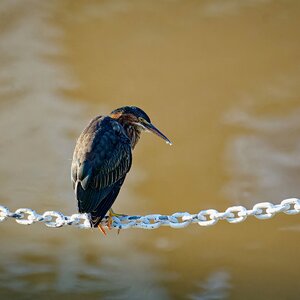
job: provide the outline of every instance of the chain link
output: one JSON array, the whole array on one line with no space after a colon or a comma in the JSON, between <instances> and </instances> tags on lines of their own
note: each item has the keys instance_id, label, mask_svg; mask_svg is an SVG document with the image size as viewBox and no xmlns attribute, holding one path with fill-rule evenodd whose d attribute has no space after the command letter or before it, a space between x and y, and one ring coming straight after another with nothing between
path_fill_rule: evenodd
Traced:
<instances>
[{"instance_id":1,"label":"chain link","mask_svg":"<svg viewBox=\"0 0 300 300\"><path fill-rule=\"evenodd\" d=\"M166 215L154 214L143 216L131 216L113 217L113 221L112 226L118 229L138 228L147 229L155 229L161 226L167 226L178 229L186 227L192 223L197 223L201 226L210 226L214 225L220 220L225 220L230 223L239 223L245 221L249 215L262 220L269 219L279 213L283 213L291 215L300 213L300 199L296 198L284 199L280 204L275 205L269 202L264 202L254 205L253 208L248 210L242 206L235 206L227 208L223 213L213 209L202 210L197 214L191 214L187 212L178 212L171 215ZM43 222L47 227L56 228L68 225L74 226L80 228L91 228L87 214L74 214L70 216L66 216L60 212L54 211L46 211L41 215L29 208L18 208L15 212L11 212L7 207L0 205L0 222L4 221L8 218L14 218L18 224L25 225L30 225L36 222ZM108 226L108 216L101 221L102 226Z\"/></svg>"}]
</instances>

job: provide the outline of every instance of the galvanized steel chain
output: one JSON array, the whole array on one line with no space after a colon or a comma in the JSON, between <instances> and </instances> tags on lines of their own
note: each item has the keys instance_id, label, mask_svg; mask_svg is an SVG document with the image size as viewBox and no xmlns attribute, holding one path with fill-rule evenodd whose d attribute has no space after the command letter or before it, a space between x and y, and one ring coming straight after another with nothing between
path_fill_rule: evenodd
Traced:
<instances>
[{"instance_id":1,"label":"galvanized steel chain","mask_svg":"<svg viewBox=\"0 0 300 300\"><path fill-rule=\"evenodd\" d=\"M249 210L242 206L235 206L227 208L223 213L213 209L202 210L197 214L192 214L185 212L178 212L171 215L166 215L154 214L143 216L131 216L113 217L113 221L112 226L119 229L137 228L148 229L155 229L161 226L168 226L172 228L183 228L192 223L197 223L201 226L210 226L214 225L220 220L225 220L230 223L239 223L245 221L248 216L253 216L260 220L269 219L280 212L291 215L300 213L300 199L296 198L284 199L280 204L273 204L269 202L263 202L255 205ZM14 218L18 224L26 225L30 225L37 222L41 222L49 227L58 228L63 226L70 225L80 228L91 228L90 223L86 214L75 214L68 216L56 211L46 211L41 215L29 208L18 208L15 212L11 212L7 207L0 205L0 223L9 218ZM108 216L102 220L102 226L108 226Z\"/></svg>"}]
</instances>

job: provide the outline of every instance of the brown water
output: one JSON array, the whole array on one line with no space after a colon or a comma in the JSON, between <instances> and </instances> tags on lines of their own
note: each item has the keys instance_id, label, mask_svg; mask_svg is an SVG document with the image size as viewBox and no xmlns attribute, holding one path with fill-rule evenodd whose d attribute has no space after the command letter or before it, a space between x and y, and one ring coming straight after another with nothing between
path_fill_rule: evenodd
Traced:
<instances>
[{"instance_id":1,"label":"brown water","mask_svg":"<svg viewBox=\"0 0 300 300\"><path fill-rule=\"evenodd\" d=\"M300 196L300 1L247 0L207 1L45 1L35 0L21 1L1 0L0 5L0 152L1 203L12 209L27 206L38 211L57 210L70 214L77 211L70 181L70 163L75 140L90 118L126 104L141 106L154 122L174 143L171 148L154 136L145 133L134 153L134 165L114 207L116 211L130 214L171 213L178 211L196 212L208 208L223 210L232 205L239 204L249 207L258 202L267 201L278 203L286 197ZM150 231L134 229L122 231L118 237L113 230L106 238L97 232L73 228L51 229L41 224L22 226L10 220L0 224L1 243L0 252L0 299L30 299L35 296L49 299L164 299L299 299L300 216L287 216L282 214L267 222L251 218L236 226L223 221L209 229L193 225L181 230L166 228Z\"/></svg>"}]
</instances>

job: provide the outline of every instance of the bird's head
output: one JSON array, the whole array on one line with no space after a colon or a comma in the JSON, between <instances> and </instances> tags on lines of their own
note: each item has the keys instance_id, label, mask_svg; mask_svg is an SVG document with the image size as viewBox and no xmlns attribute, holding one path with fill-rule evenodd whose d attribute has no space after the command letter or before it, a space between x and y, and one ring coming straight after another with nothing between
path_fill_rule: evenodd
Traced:
<instances>
[{"instance_id":1,"label":"bird's head","mask_svg":"<svg viewBox=\"0 0 300 300\"><path fill-rule=\"evenodd\" d=\"M137 138L142 131L149 131L155 134L164 140L170 145L172 145L171 141L159 130L151 123L150 119L146 113L141 109L137 107L133 106L125 106L115 110L111 112L110 117L115 119L121 123L129 134L131 137L133 133L137 134ZM132 129L134 131L131 133Z\"/></svg>"}]
</instances>

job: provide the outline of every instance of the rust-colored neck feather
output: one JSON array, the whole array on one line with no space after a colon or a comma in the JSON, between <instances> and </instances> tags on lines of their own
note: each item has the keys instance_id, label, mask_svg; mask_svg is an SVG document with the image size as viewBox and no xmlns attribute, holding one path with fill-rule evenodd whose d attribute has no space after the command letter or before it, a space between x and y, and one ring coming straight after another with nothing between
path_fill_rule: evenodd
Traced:
<instances>
[{"instance_id":1,"label":"rust-colored neck feather","mask_svg":"<svg viewBox=\"0 0 300 300\"><path fill-rule=\"evenodd\" d=\"M124 114L118 113L116 114L111 114L110 117L113 118L121 124L130 140L131 140L131 146L133 150L139 140L141 132L141 128L133 123L137 122L137 118L134 116L128 114Z\"/></svg>"}]
</instances>

